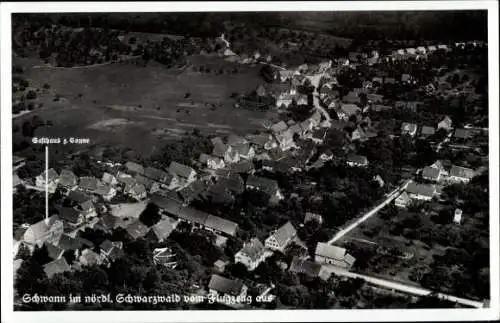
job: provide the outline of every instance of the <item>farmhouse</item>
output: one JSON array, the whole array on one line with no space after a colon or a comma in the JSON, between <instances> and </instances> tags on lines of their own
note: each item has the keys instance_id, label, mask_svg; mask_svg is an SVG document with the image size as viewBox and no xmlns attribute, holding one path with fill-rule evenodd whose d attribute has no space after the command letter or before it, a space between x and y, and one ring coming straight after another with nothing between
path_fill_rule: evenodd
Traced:
<instances>
[{"instance_id":1,"label":"farmhouse","mask_svg":"<svg viewBox=\"0 0 500 323\"><path fill-rule=\"evenodd\" d=\"M291 223L288 222L271 234L265 241L265 246L272 250L277 250L283 252L288 245L295 237L297 233L295 229Z\"/></svg>"},{"instance_id":2,"label":"farmhouse","mask_svg":"<svg viewBox=\"0 0 500 323\"><path fill-rule=\"evenodd\" d=\"M234 280L213 274L208 284L209 294L213 296L222 296L226 295L240 299L244 299L246 297L248 288L241 280L237 279Z\"/></svg>"},{"instance_id":3,"label":"farmhouse","mask_svg":"<svg viewBox=\"0 0 500 323\"><path fill-rule=\"evenodd\" d=\"M66 272L71 270L70 266L69 266L64 257L60 258L52 261L44 265L43 269L46 274L48 278L52 278L55 274Z\"/></svg>"},{"instance_id":4,"label":"farmhouse","mask_svg":"<svg viewBox=\"0 0 500 323\"><path fill-rule=\"evenodd\" d=\"M109 173L105 172L102 177L101 181L102 183L108 185L115 186L119 183L118 182L115 176Z\"/></svg>"},{"instance_id":5,"label":"farmhouse","mask_svg":"<svg viewBox=\"0 0 500 323\"><path fill-rule=\"evenodd\" d=\"M332 265L338 267L342 268L347 269L351 268L355 261L355 258L345 251L347 249L336 246L329 245L326 243L318 242L315 252L315 262L320 263L324 263Z\"/></svg>"},{"instance_id":6,"label":"farmhouse","mask_svg":"<svg viewBox=\"0 0 500 323\"><path fill-rule=\"evenodd\" d=\"M206 154L202 153L200 156L199 160L202 164L207 165L208 168L213 169L217 169L224 168L225 166L224 160L220 158Z\"/></svg>"},{"instance_id":7,"label":"farmhouse","mask_svg":"<svg viewBox=\"0 0 500 323\"><path fill-rule=\"evenodd\" d=\"M440 169L428 166L429 167L425 167L422 172L422 178L426 180L437 182L439 182L441 178L442 174L443 175Z\"/></svg>"},{"instance_id":8,"label":"farmhouse","mask_svg":"<svg viewBox=\"0 0 500 323\"><path fill-rule=\"evenodd\" d=\"M395 206L402 208L406 208L411 201L411 200L406 192L404 192L398 196L394 201Z\"/></svg>"},{"instance_id":9,"label":"farmhouse","mask_svg":"<svg viewBox=\"0 0 500 323\"><path fill-rule=\"evenodd\" d=\"M265 193L271 197L269 198L275 198L282 199L283 197L281 194L277 181L273 180L267 178L250 175L247 180L246 187L247 189L251 189L261 191Z\"/></svg>"},{"instance_id":10,"label":"farmhouse","mask_svg":"<svg viewBox=\"0 0 500 323\"><path fill-rule=\"evenodd\" d=\"M175 229L177 227L178 221L175 220L169 217L166 217L161 219L161 220L151 227L151 229L148 234L149 238L156 242L162 242L168 238L168 237Z\"/></svg>"},{"instance_id":11,"label":"farmhouse","mask_svg":"<svg viewBox=\"0 0 500 323\"><path fill-rule=\"evenodd\" d=\"M100 196L106 201L110 201L115 195L116 197L116 189L109 185L107 185L101 184L100 186L99 184L94 192L95 194Z\"/></svg>"},{"instance_id":12,"label":"farmhouse","mask_svg":"<svg viewBox=\"0 0 500 323\"><path fill-rule=\"evenodd\" d=\"M452 121L450 117L446 116L445 115L444 119L439 122L437 126L438 129L444 129L448 131L452 129Z\"/></svg>"},{"instance_id":13,"label":"farmhouse","mask_svg":"<svg viewBox=\"0 0 500 323\"><path fill-rule=\"evenodd\" d=\"M459 183L467 183L473 178L475 174L474 170L473 170L469 168L453 165L450 170L448 180L452 182Z\"/></svg>"},{"instance_id":14,"label":"farmhouse","mask_svg":"<svg viewBox=\"0 0 500 323\"><path fill-rule=\"evenodd\" d=\"M295 256L294 256L290 265L289 271L298 274L303 274L311 278L315 278L319 277L323 280L327 280L331 275L326 269L323 265L305 259L301 259Z\"/></svg>"},{"instance_id":15,"label":"farmhouse","mask_svg":"<svg viewBox=\"0 0 500 323\"><path fill-rule=\"evenodd\" d=\"M168 171L169 173L178 178L181 182L185 183L189 183L193 182L196 178L196 173L193 168L190 167L176 162L172 161L169 166Z\"/></svg>"},{"instance_id":16,"label":"farmhouse","mask_svg":"<svg viewBox=\"0 0 500 323\"><path fill-rule=\"evenodd\" d=\"M368 161L366 157L361 155L356 155L352 154L347 156L347 164L352 167L364 167L368 166Z\"/></svg>"},{"instance_id":17,"label":"farmhouse","mask_svg":"<svg viewBox=\"0 0 500 323\"><path fill-rule=\"evenodd\" d=\"M264 245L260 241L260 240L256 238L252 238L249 242L245 242L242 249L235 254L235 263L242 263L249 271L253 271L259 264L265 260L266 256Z\"/></svg>"},{"instance_id":18,"label":"farmhouse","mask_svg":"<svg viewBox=\"0 0 500 323\"><path fill-rule=\"evenodd\" d=\"M417 125L412 123L408 123L404 122L401 126L401 134L404 135L406 134L412 136L412 137L416 135L418 127Z\"/></svg>"},{"instance_id":19,"label":"farmhouse","mask_svg":"<svg viewBox=\"0 0 500 323\"><path fill-rule=\"evenodd\" d=\"M59 186L60 186L69 192L73 190L77 187L78 180L77 176L71 171L65 169L61 171L59 178Z\"/></svg>"},{"instance_id":20,"label":"farmhouse","mask_svg":"<svg viewBox=\"0 0 500 323\"><path fill-rule=\"evenodd\" d=\"M323 223L323 219L321 215L319 214L308 212L306 212L304 220L304 224L307 223L314 221L315 222L321 225Z\"/></svg>"},{"instance_id":21,"label":"farmhouse","mask_svg":"<svg viewBox=\"0 0 500 323\"><path fill-rule=\"evenodd\" d=\"M423 184L419 184L412 181L407 185L406 190L406 191L411 199L414 199L426 201L430 201L433 197L436 192L436 188L435 185Z\"/></svg>"},{"instance_id":22,"label":"farmhouse","mask_svg":"<svg viewBox=\"0 0 500 323\"><path fill-rule=\"evenodd\" d=\"M137 163L129 161L125 163L125 167L126 167L128 171L134 174L144 174L144 167L141 165Z\"/></svg>"},{"instance_id":23,"label":"farmhouse","mask_svg":"<svg viewBox=\"0 0 500 323\"><path fill-rule=\"evenodd\" d=\"M32 225L24 232L23 239L24 242L32 247L36 246L41 247L44 243L48 242L56 245L60 238L63 233L63 223L57 215L54 215L46 219L40 221Z\"/></svg>"}]
</instances>

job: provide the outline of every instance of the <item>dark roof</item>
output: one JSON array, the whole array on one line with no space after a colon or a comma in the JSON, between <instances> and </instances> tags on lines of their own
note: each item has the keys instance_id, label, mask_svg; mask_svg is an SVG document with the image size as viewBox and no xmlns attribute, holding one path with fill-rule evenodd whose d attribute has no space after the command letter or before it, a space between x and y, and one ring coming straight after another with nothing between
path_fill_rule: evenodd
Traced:
<instances>
[{"instance_id":1,"label":"dark roof","mask_svg":"<svg viewBox=\"0 0 500 323\"><path fill-rule=\"evenodd\" d=\"M152 180L157 181L163 181L168 175L168 173L162 170L152 167L146 167L144 170L144 176Z\"/></svg>"},{"instance_id":2,"label":"dark roof","mask_svg":"<svg viewBox=\"0 0 500 323\"><path fill-rule=\"evenodd\" d=\"M462 167L454 165L451 168L450 172L450 176L460 177L462 178L466 178L470 179L470 178L474 177L474 170L469 168Z\"/></svg>"},{"instance_id":3,"label":"dark roof","mask_svg":"<svg viewBox=\"0 0 500 323\"><path fill-rule=\"evenodd\" d=\"M181 177L188 178L192 171L194 173L194 169L188 166L172 161L169 166L169 167L168 171L172 174Z\"/></svg>"},{"instance_id":4,"label":"dark roof","mask_svg":"<svg viewBox=\"0 0 500 323\"><path fill-rule=\"evenodd\" d=\"M137 163L129 161L125 163L125 167L130 171L136 173L143 174L144 172L144 167L141 165Z\"/></svg>"},{"instance_id":5,"label":"dark roof","mask_svg":"<svg viewBox=\"0 0 500 323\"><path fill-rule=\"evenodd\" d=\"M208 215L204 225L208 228L218 231L222 232L228 235L233 236L235 235L238 227L238 224L231 221L216 216L210 215Z\"/></svg>"},{"instance_id":6,"label":"dark roof","mask_svg":"<svg viewBox=\"0 0 500 323\"><path fill-rule=\"evenodd\" d=\"M77 183L78 179L74 173L72 171L64 169L64 170L61 171L59 178L59 184L63 186L75 186Z\"/></svg>"},{"instance_id":7,"label":"dark roof","mask_svg":"<svg viewBox=\"0 0 500 323\"><path fill-rule=\"evenodd\" d=\"M58 245L61 248L65 250L77 250L85 246L88 247L93 248L94 246L92 242L85 239L79 238L81 237L76 237L74 238L66 234L63 234L59 240Z\"/></svg>"},{"instance_id":8,"label":"dark roof","mask_svg":"<svg viewBox=\"0 0 500 323\"><path fill-rule=\"evenodd\" d=\"M350 116L355 114L356 112L361 111L361 108L354 104L343 104L341 105L341 109L346 115Z\"/></svg>"},{"instance_id":9,"label":"dark roof","mask_svg":"<svg viewBox=\"0 0 500 323\"><path fill-rule=\"evenodd\" d=\"M138 185L139 184L143 185L146 189L150 189L152 186L154 182L153 180L145 176L138 174L134 177Z\"/></svg>"},{"instance_id":10,"label":"dark roof","mask_svg":"<svg viewBox=\"0 0 500 323\"><path fill-rule=\"evenodd\" d=\"M44 270L48 278L52 278L55 274L64 272L70 270L70 266L67 263L64 257L62 257L58 259L48 263L44 266Z\"/></svg>"},{"instance_id":11,"label":"dark roof","mask_svg":"<svg viewBox=\"0 0 500 323\"><path fill-rule=\"evenodd\" d=\"M229 147L230 146L226 145L222 142L216 142L218 143L214 144L214 148L212 153L213 155L218 157L223 158Z\"/></svg>"},{"instance_id":12,"label":"dark roof","mask_svg":"<svg viewBox=\"0 0 500 323\"><path fill-rule=\"evenodd\" d=\"M98 225L102 227L102 229L107 230L113 229L115 225L117 218L114 216L110 214L106 214L99 218L99 220Z\"/></svg>"},{"instance_id":13,"label":"dark roof","mask_svg":"<svg viewBox=\"0 0 500 323\"><path fill-rule=\"evenodd\" d=\"M60 219L69 223L76 223L79 221L80 217L80 212L70 207L58 207L57 210L59 214Z\"/></svg>"},{"instance_id":14,"label":"dark roof","mask_svg":"<svg viewBox=\"0 0 500 323\"><path fill-rule=\"evenodd\" d=\"M113 243L109 240L106 239L105 241L101 243L100 248L102 250L107 253L109 253L114 247Z\"/></svg>"},{"instance_id":15,"label":"dark roof","mask_svg":"<svg viewBox=\"0 0 500 323\"><path fill-rule=\"evenodd\" d=\"M429 167L425 167L422 172L422 177L431 179L435 180L439 177L440 171L439 169L433 167L427 166Z\"/></svg>"},{"instance_id":16,"label":"dark roof","mask_svg":"<svg viewBox=\"0 0 500 323\"><path fill-rule=\"evenodd\" d=\"M138 220L129 225L126 229L128 233L133 239L137 239L142 237L146 235L149 230L149 228L141 222Z\"/></svg>"},{"instance_id":17,"label":"dark roof","mask_svg":"<svg viewBox=\"0 0 500 323\"><path fill-rule=\"evenodd\" d=\"M242 144L247 142L246 139L240 136L234 134L230 134L228 137L227 142L228 145L233 146Z\"/></svg>"},{"instance_id":18,"label":"dark roof","mask_svg":"<svg viewBox=\"0 0 500 323\"><path fill-rule=\"evenodd\" d=\"M93 191L97 189L98 181L95 177L91 176L86 176L84 177L80 177L79 182L79 187L82 189L90 191Z\"/></svg>"},{"instance_id":19,"label":"dark roof","mask_svg":"<svg viewBox=\"0 0 500 323\"><path fill-rule=\"evenodd\" d=\"M235 173L247 173L253 170L254 170L254 165L252 161L246 160L242 160L237 163L231 165L231 171Z\"/></svg>"},{"instance_id":20,"label":"dark roof","mask_svg":"<svg viewBox=\"0 0 500 323\"><path fill-rule=\"evenodd\" d=\"M310 277L318 277L321 271L323 265L307 260L297 258L299 257L294 257L290 265L289 271L300 274L304 274Z\"/></svg>"},{"instance_id":21,"label":"dark roof","mask_svg":"<svg viewBox=\"0 0 500 323\"><path fill-rule=\"evenodd\" d=\"M232 174L225 178L221 179L219 182L222 186L226 188L236 194L241 194L244 190L244 182L240 175L236 174Z\"/></svg>"},{"instance_id":22,"label":"dark roof","mask_svg":"<svg viewBox=\"0 0 500 323\"><path fill-rule=\"evenodd\" d=\"M351 154L347 156L347 160L350 162L361 164L364 164L368 162L367 158L365 156L359 155Z\"/></svg>"},{"instance_id":23,"label":"dark roof","mask_svg":"<svg viewBox=\"0 0 500 323\"><path fill-rule=\"evenodd\" d=\"M244 285L241 280L233 280L217 275L212 275L209 283L208 288L224 294L235 295L233 296L239 295Z\"/></svg>"},{"instance_id":24,"label":"dark roof","mask_svg":"<svg viewBox=\"0 0 500 323\"><path fill-rule=\"evenodd\" d=\"M160 194L155 194L151 197L150 201L155 204L160 208L164 210L167 213L175 216L179 216L182 207L182 203L174 199L159 195Z\"/></svg>"},{"instance_id":25,"label":"dark roof","mask_svg":"<svg viewBox=\"0 0 500 323\"><path fill-rule=\"evenodd\" d=\"M195 209L191 207L186 207L180 210L178 217L180 218L191 222L200 224L204 225L209 215L210 214Z\"/></svg>"},{"instance_id":26,"label":"dark roof","mask_svg":"<svg viewBox=\"0 0 500 323\"><path fill-rule=\"evenodd\" d=\"M270 195L273 195L279 188L277 181L270 179L267 178L250 175L247 180L246 186L248 187L249 186L253 187Z\"/></svg>"},{"instance_id":27,"label":"dark roof","mask_svg":"<svg viewBox=\"0 0 500 323\"><path fill-rule=\"evenodd\" d=\"M435 191L435 187L434 185L424 184L419 184L412 181L408 185L406 189L407 192L411 194L415 194L422 195L430 197L432 197Z\"/></svg>"}]
</instances>

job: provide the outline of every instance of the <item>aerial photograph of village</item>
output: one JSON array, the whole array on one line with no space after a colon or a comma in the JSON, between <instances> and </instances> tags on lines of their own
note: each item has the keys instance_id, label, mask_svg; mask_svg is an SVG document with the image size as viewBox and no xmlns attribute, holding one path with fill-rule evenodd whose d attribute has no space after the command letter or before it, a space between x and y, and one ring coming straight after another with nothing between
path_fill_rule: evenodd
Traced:
<instances>
[{"instance_id":1,"label":"aerial photograph of village","mask_svg":"<svg viewBox=\"0 0 500 323\"><path fill-rule=\"evenodd\" d=\"M73 13L16 13L12 15L12 120L14 311L200 310L490 308L490 222L487 11L454 11L389 11Z\"/></svg>"}]
</instances>

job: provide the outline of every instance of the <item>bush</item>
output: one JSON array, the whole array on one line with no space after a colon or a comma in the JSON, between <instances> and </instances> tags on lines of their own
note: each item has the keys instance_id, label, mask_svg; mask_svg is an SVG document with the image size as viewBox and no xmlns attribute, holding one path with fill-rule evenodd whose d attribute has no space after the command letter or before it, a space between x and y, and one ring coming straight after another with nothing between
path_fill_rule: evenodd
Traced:
<instances>
[{"instance_id":1,"label":"bush","mask_svg":"<svg viewBox=\"0 0 500 323\"><path fill-rule=\"evenodd\" d=\"M26 95L26 98L30 100L35 99L36 99L37 95L35 91L31 90L29 90Z\"/></svg>"}]
</instances>

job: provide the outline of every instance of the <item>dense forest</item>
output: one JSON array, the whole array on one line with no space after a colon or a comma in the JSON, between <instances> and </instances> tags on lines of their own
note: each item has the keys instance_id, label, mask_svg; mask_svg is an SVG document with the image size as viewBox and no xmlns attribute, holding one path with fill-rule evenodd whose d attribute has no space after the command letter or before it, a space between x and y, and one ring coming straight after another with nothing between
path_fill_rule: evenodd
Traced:
<instances>
[{"instance_id":1,"label":"dense forest","mask_svg":"<svg viewBox=\"0 0 500 323\"><path fill-rule=\"evenodd\" d=\"M104 27L130 31L178 34L194 37L210 37L224 31L227 22L234 26L241 24L257 29L264 28L281 27L328 34L341 37L364 39L380 39L403 40L411 39L442 40L468 40L472 39L487 40L487 11L477 11L409 11L401 12L395 11L373 12L268 12L250 13L246 12L232 13L224 12L212 13L206 12L182 13L97 13L92 15L84 14L64 14L36 15L38 24L57 23L74 27ZM34 24L32 14L18 14L14 16L14 23L21 23L28 20Z\"/></svg>"}]
</instances>

